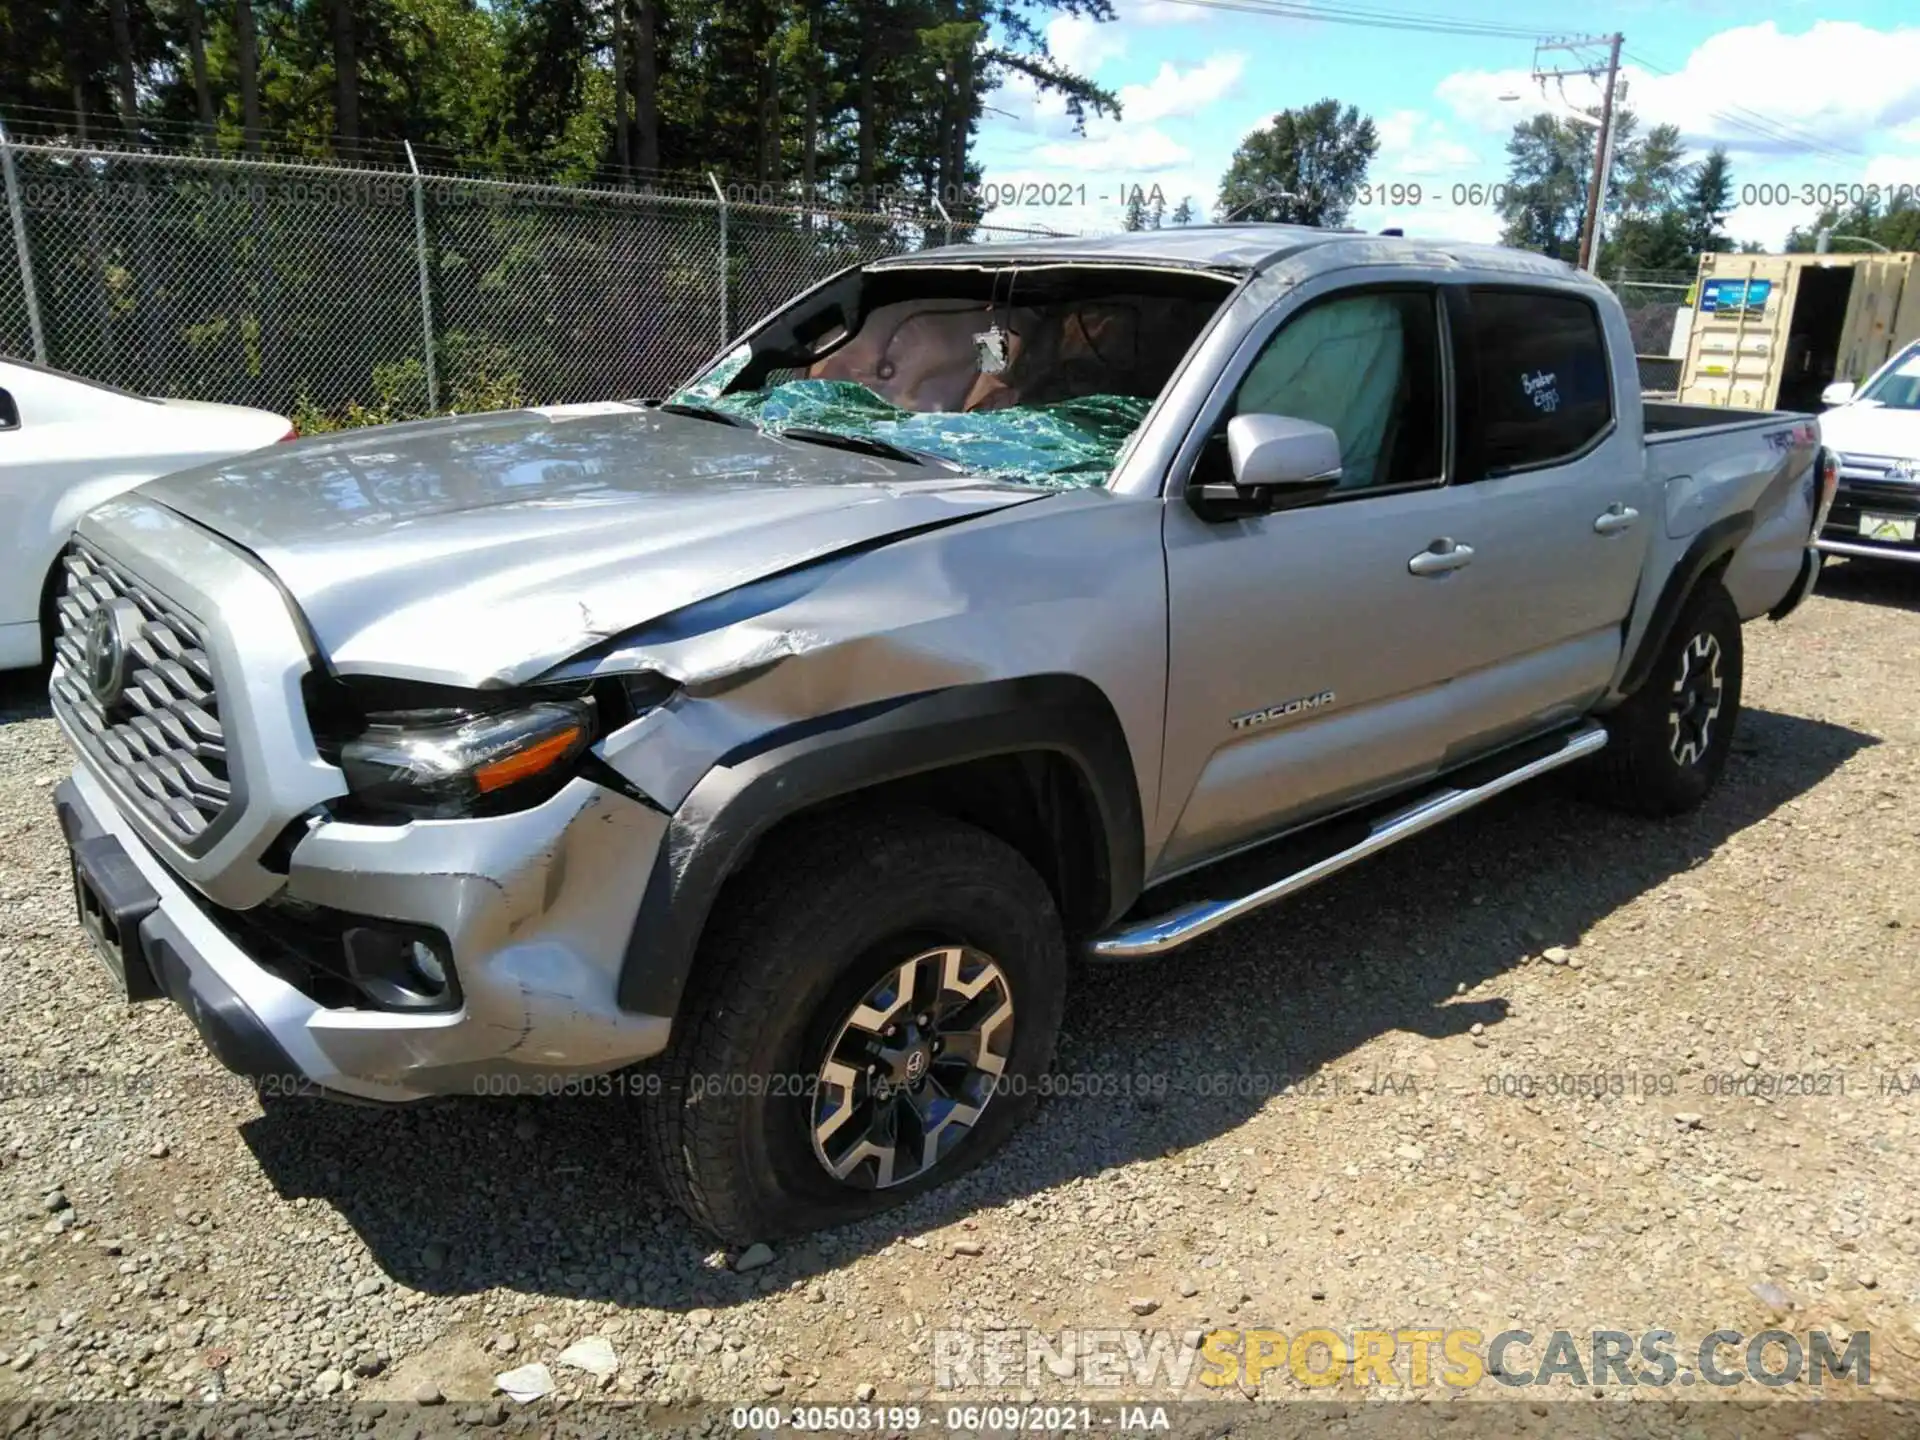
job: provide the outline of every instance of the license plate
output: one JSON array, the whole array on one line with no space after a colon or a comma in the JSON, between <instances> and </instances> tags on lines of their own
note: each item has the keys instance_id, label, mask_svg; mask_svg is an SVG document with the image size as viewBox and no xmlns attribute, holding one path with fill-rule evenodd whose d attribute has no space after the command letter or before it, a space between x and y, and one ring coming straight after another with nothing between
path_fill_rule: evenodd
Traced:
<instances>
[{"instance_id":1,"label":"license plate","mask_svg":"<svg viewBox=\"0 0 1920 1440\"><path fill-rule=\"evenodd\" d=\"M1916 539L1916 518L1879 515L1862 512L1858 524L1859 534L1865 539L1911 543Z\"/></svg>"}]
</instances>

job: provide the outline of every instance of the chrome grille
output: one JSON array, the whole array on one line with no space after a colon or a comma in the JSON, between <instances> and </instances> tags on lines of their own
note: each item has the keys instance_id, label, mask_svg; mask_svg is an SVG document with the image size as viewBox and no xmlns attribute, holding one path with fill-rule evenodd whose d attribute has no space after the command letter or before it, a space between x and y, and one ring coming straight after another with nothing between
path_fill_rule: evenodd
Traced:
<instances>
[{"instance_id":1,"label":"chrome grille","mask_svg":"<svg viewBox=\"0 0 1920 1440\"><path fill-rule=\"evenodd\" d=\"M232 791L214 678L201 625L85 542L76 540L63 557L64 581L58 598L52 702L67 731L120 790L169 836L186 846L203 836L228 812ZM138 609L138 622L129 627L124 691L111 710L97 698L89 682L88 625L96 611L123 598Z\"/></svg>"},{"instance_id":2,"label":"chrome grille","mask_svg":"<svg viewBox=\"0 0 1920 1440\"><path fill-rule=\"evenodd\" d=\"M1840 460L1840 472L1843 478L1875 479L1891 479L1897 482L1912 483L1915 477L1912 469L1914 461L1901 457L1843 453Z\"/></svg>"}]
</instances>

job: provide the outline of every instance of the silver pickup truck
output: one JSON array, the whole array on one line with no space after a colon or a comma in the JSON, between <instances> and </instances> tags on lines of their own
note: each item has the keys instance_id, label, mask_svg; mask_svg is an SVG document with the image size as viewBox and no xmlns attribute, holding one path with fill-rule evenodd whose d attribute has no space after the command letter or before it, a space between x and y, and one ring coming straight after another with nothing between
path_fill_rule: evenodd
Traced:
<instances>
[{"instance_id":1,"label":"silver pickup truck","mask_svg":"<svg viewBox=\"0 0 1920 1440\"><path fill-rule=\"evenodd\" d=\"M1811 418L1642 405L1624 316L1604 287L1556 262L1506 250L1247 224L926 252L845 271L762 322L672 399L484 414L311 439L156 481L85 516L66 555L51 703L79 761L57 792L82 923L131 1000L171 997L226 1066L263 1084L379 1101L592 1088L630 1092L665 1184L698 1221L729 1240L771 1237L871 1212L979 1162L1036 1103L1061 1024L1073 954L1126 962L1168 951L1538 774L1577 763L1597 795L1650 815L1700 804L1725 764L1740 702L1743 621L1791 611L1818 575L1813 541L1836 482Z\"/></svg>"}]
</instances>

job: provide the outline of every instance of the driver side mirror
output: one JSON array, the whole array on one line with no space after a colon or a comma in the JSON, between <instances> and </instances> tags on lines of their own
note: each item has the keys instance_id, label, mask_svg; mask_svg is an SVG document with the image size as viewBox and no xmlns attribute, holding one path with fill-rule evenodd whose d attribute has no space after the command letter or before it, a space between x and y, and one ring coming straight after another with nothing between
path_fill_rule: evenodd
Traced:
<instances>
[{"instance_id":1,"label":"driver side mirror","mask_svg":"<svg viewBox=\"0 0 1920 1440\"><path fill-rule=\"evenodd\" d=\"M1206 518L1233 518L1296 506L1320 497L1337 484L1343 471L1338 435L1328 426L1288 416L1271 414L1243 414L1230 419L1225 435L1233 482L1197 485L1194 496Z\"/></svg>"},{"instance_id":2,"label":"driver side mirror","mask_svg":"<svg viewBox=\"0 0 1920 1440\"><path fill-rule=\"evenodd\" d=\"M1851 381L1838 381L1828 385L1821 393L1821 401L1824 406L1832 407L1847 404L1852 400L1857 392L1857 386Z\"/></svg>"},{"instance_id":3,"label":"driver side mirror","mask_svg":"<svg viewBox=\"0 0 1920 1440\"><path fill-rule=\"evenodd\" d=\"M18 429L21 423L18 407L11 393L4 388L0 388L0 431Z\"/></svg>"}]
</instances>

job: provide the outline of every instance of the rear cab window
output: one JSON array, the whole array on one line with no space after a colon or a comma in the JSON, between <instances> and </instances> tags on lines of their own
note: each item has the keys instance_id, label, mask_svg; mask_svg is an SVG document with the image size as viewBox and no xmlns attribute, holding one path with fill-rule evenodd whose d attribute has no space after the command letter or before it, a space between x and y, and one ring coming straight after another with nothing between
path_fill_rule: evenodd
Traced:
<instances>
[{"instance_id":1,"label":"rear cab window","mask_svg":"<svg viewBox=\"0 0 1920 1440\"><path fill-rule=\"evenodd\" d=\"M1466 287L1464 305L1456 308L1456 324L1463 324L1463 363L1469 373L1478 422L1464 427L1478 442L1477 473L1489 478L1571 461L1586 452L1611 430L1614 420L1607 346L1598 308L1584 297L1556 291L1503 287Z\"/></svg>"}]
</instances>

